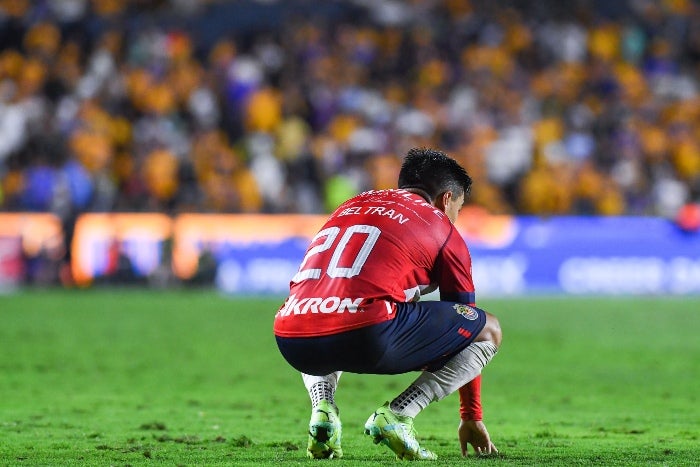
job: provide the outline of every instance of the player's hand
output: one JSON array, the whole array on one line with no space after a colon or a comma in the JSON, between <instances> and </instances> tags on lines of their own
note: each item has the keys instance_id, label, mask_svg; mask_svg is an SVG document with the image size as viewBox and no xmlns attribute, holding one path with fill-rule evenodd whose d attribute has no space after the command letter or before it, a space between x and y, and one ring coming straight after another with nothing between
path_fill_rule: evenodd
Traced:
<instances>
[{"instance_id":1,"label":"player's hand","mask_svg":"<svg viewBox=\"0 0 700 467\"><path fill-rule=\"evenodd\" d=\"M468 445L471 445L475 453L479 455L486 456L499 453L496 446L492 443L488 432L485 425L482 421L475 421L461 420L458 430L461 452L463 457L468 456Z\"/></svg>"}]
</instances>

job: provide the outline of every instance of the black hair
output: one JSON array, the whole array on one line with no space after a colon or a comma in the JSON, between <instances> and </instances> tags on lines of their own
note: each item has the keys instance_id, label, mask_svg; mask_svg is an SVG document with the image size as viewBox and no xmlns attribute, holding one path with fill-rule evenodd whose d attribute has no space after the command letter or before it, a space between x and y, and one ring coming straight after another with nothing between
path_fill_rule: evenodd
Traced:
<instances>
[{"instance_id":1,"label":"black hair","mask_svg":"<svg viewBox=\"0 0 700 467\"><path fill-rule=\"evenodd\" d=\"M432 202L441 194L450 190L456 197L464 194L465 198L470 192L472 180L463 167L455 160L439 150L427 148L411 148L406 155L399 174L398 187L402 189L418 189L426 192Z\"/></svg>"}]
</instances>

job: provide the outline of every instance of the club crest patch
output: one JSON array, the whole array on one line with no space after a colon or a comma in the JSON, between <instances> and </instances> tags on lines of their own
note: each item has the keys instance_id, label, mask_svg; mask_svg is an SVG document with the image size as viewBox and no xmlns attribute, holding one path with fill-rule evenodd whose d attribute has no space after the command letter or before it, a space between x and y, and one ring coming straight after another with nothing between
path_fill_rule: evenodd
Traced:
<instances>
[{"instance_id":1,"label":"club crest patch","mask_svg":"<svg viewBox=\"0 0 700 467\"><path fill-rule=\"evenodd\" d=\"M461 304L455 304L453 307L457 313L461 314L464 317L469 320L476 320L478 317L478 312L473 308L467 305Z\"/></svg>"}]
</instances>

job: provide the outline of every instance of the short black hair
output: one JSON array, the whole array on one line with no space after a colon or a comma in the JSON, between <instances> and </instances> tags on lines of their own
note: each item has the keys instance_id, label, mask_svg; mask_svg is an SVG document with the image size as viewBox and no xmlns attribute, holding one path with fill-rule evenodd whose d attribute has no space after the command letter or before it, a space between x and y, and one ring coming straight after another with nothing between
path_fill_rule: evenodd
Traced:
<instances>
[{"instance_id":1,"label":"short black hair","mask_svg":"<svg viewBox=\"0 0 700 467\"><path fill-rule=\"evenodd\" d=\"M398 187L402 189L412 188L422 190L428 194L432 203L439 195L447 191L453 192L455 196L468 195L471 189L472 179L458 162L440 150L428 148L412 148L407 152L400 171L398 181Z\"/></svg>"}]
</instances>

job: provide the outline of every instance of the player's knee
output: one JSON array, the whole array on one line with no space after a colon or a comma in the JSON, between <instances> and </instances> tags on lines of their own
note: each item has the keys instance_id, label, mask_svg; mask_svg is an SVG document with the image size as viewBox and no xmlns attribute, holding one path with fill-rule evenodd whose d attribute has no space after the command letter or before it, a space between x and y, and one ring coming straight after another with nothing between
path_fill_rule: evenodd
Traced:
<instances>
[{"instance_id":1,"label":"player's knee","mask_svg":"<svg viewBox=\"0 0 700 467\"><path fill-rule=\"evenodd\" d=\"M500 347L502 339L502 333L500 323L498 319L494 316L489 313L487 313L486 323L483 329L479 335L476 340L479 341L490 341L498 348Z\"/></svg>"}]
</instances>

